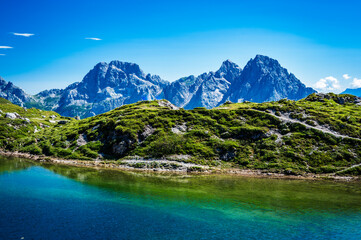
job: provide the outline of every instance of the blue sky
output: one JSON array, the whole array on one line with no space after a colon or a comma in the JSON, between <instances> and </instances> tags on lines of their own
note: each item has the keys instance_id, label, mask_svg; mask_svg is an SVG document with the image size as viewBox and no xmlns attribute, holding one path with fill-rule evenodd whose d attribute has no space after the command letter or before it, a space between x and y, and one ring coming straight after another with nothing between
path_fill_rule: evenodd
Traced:
<instances>
[{"instance_id":1,"label":"blue sky","mask_svg":"<svg viewBox=\"0 0 361 240\"><path fill-rule=\"evenodd\" d=\"M243 67L249 59L258 54L267 55L278 60L285 67L308 86L316 87L321 91L339 92L348 87L361 87L361 34L360 1L263 1L243 1L239 0L205 1L168 1L110 0L94 1L64 0L60 1L44 0L0 0L0 74L5 80L13 82L28 92L34 94L42 90L52 88L63 88L76 81L81 81L85 74L98 62L116 60L137 62L146 73L159 74L164 80L173 81L183 76L217 70L224 60L229 59ZM18 35L19 33L35 34L31 36ZM85 38L98 38L102 40L94 40Z\"/></svg>"}]
</instances>

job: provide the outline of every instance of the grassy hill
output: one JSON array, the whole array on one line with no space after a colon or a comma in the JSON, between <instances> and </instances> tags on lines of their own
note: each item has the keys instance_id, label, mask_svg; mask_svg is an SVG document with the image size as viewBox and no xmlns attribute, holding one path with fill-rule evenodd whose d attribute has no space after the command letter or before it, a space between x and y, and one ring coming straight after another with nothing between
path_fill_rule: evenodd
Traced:
<instances>
[{"instance_id":1,"label":"grassy hill","mask_svg":"<svg viewBox=\"0 0 361 240\"><path fill-rule=\"evenodd\" d=\"M193 110L175 109L168 101L145 101L123 106L101 115L81 120L64 118L55 113L33 109L25 110L4 100L0 101L1 114L0 119L0 148L10 151L18 151L41 155L83 160L100 159L120 164L124 159L137 158L164 158L212 166L223 166L250 169L264 169L268 171L290 174L315 173L335 173L347 175L360 175L361 169L357 165L361 163L361 106L359 106L359 99L351 95L319 94L312 94L305 99L297 101L284 100L259 104L253 103L227 103L214 109L197 108ZM29 118L28 122L23 119L10 119L5 117L5 112L16 112L23 118Z\"/></svg>"}]
</instances>

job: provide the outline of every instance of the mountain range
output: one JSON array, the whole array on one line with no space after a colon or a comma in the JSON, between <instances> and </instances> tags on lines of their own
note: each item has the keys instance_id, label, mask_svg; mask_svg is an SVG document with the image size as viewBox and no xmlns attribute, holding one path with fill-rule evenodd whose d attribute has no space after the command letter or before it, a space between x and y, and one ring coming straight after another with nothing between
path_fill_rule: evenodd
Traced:
<instances>
[{"instance_id":1,"label":"mountain range","mask_svg":"<svg viewBox=\"0 0 361 240\"><path fill-rule=\"evenodd\" d=\"M352 88L348 88L343 92L340 94L349 94L354 95L360 97L361 97L361 88L351 89Z\"/></svg>"},{"instance_id":2,"label":"mountain range","mask_svg":"<svg viewBox=\"0 0 361 240\"><path fill-rule=\"evenodd\" d=\"M299 100L315 92L312 88L307 87L291 73L280 65L278 61L263 55L258 55L250 60L243 69L229 60L224 61L218 71L205 73L198 76L187 76L173 82L169 82L162 79L157 75L145 74L138 64L118 61L104 62L99 63L91 70L86 75L81 82L76 82L63 89L56 89L46 90L32 96L12 84L0 78L0 96L18 105L28 107L35 107L45 110L53 110L64 116L79 116L83 118L103 113L123 105L143 100L166 99L178 107L189 109L200 107L210 109L218 106L227 101L236 102L242 102L246 101L259 102L275 101L285 98L292 100Z\"/></svg>"}]
</instances>

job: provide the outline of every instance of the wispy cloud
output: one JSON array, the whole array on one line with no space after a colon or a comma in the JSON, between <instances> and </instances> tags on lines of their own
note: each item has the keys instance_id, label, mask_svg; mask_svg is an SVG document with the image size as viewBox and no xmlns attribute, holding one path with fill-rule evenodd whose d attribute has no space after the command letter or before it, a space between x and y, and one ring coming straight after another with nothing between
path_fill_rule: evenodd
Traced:
<instances>
[{"instance_id":1,"label":"wispy cloud","mask_svg":"<svg viewBox=\"0 0 361 240\"><path fill-rule=\"evenodd\" d=\"M0 56L5 56L7 54L0 54Z\"/></svg>"},{"instance_id":2,"label":"wispy cloud","mask_svg":"<svg viewBox=\"0 0 361 240\"><path fill-rule=\"evenodd\" d=\"M0 46L0 49L12 49L14 47L6 46Z\"/></svg>"},{"instance_id":3,"label":"wispy cloud","mask_svg":"<svg viewBox=\"0 0 361 240\"><path fill-rule=\"evenodd\" d=\"M352 77L347 74L344 74L343 77L346 81L347 80L351 78Z\"/></svg>"},{"instance_id":4,"label":"wispy cloud","mask_svg":"<svg viewBox=\"0 0 361 240\"><path fill-rule=\"evenodd\" d=\"M353 87L356 88L361 88L361 79L354 78L352 84Z\"/></svg>"},{"instance_id":5,"label":"wispy cloud","mask_svg":"<svg viewBox=\"0 0 361 240\"><path fill-rule=\"evenodd\" d=\"M320 79L317 83L316 81L315 88L317 89L324 92L328 91L332 91L340 89L341 85L340 87L339 80L332 76L331 76Z\"/></svg>"},{"instance_id":6,"label":"wispy cloud","mask_svg":"<svg viewBox=\"0 0 361 240\"><path fill-rule=\"evenodd\" d=\"M99 38L86 38L84 39L97 41L103 40Z\"/></svg>"},{"instance_id":7,"label":"wispy cloud","mask_svg":"<svg viewBox=\"0 0 361 240\"><path fill-rule=\"evenodd\" d=\"M34 34L32 33L11 33L16 36L20 36L27 37L34 36Z\"/></svg>"}]
</instances>

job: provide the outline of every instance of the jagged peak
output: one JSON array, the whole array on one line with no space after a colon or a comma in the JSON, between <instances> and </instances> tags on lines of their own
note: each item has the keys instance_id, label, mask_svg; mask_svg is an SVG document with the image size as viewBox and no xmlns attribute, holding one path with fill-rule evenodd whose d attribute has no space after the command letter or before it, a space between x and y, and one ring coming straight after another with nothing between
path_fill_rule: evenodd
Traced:
<instances>
[{"instance_id":1,"label":"jagged peak","mask_svg":"<svg viewBox=\"0 0 361 240\"><path fill-rule=\"evenodd\" d=\"M254 63L262 65L271 66L271 65L273 66L275 65L280 66L279 62L276 60L267 56L258 54L255 58L250 60L249 63Z\"/></svg>"},{"instance_id":2,"label":"jagged peak","mask_svg":"<svg viewBox=\"0 0 361 240\"><path fill-rule=\"evenodd\" d=\"M53 88L55 89L44 90L36 94L35 96L44 96L44 97L51 94L59 94L63 92L65 90L61 89Z\"/></svg>"},{"instance_id":3,"label":"jagged peak","mask_svg":"<svg viewBox=\"0 0 361 240\"><path fill-rule=\"evenodd\" d=\"M125 62L117 60L112 60L109 64L106 62L99 62L99 63L95 65L94 69L99 71L107 71L110 69L117 69L122 71L128 74L134 74L140 77L145 77L145 75L138 64L129 62Z\"/></svg>"},{"instance_id":4,"label":"jagged peak","mask_svg":"<svg viewBox=\"0 0 361 240\"><path fill-rule=\"evenodd\" d=\"M235 69L240 70L241 70L241 67L240 67L236 64L228 59L224 61L223 62L221 66L217 72L224 72L224 73Z\"/></svg>"},{"instance_id":5,"label":"jagged peak","mask_svg":"<svg viewBox=\"0 0 361 240\"><path fill-rule=\"evenodd\" d=\"M5 85L7 83L0 75L0 83L1 85Z\"/></svg>"},{"instance_id":6,"label":"jagged peak","mask_svg":"<svg viewBox=\"0 0 361 240\"><path fill-rule=\"evenodd\" d=\"M138 64L134 63L118 61L119 60L114 60L109 63L109 66L115 66L115 67L120 69L126 73L130 74L134 74L138 76L144 76L144 72L143 72Z\"/></svg>"}]
</instances>

